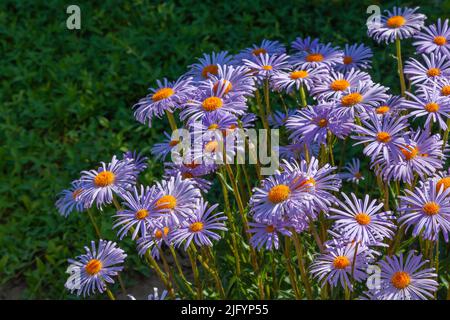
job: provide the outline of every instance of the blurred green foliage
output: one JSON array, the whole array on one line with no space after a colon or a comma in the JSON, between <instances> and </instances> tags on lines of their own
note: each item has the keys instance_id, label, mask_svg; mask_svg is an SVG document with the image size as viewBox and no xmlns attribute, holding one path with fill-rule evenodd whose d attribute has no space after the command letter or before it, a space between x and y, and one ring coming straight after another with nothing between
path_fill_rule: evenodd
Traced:
<instances>
[{"instance_id":1,"label":"blurred green foliage","mask_svg":"<svg viewBox=\"0 0 450 320\"><path fill-rule=\"evenodd\" d=\"M21 298L65 298L69 296L63 286L66 279L66 259L82 252L82 247L95 237L86 214L72 214L67 220L60 216L54 206L56 195L84 170L94 168L99 161L108 161L112 155L131 149L137 149L147 154L167 126L165 120L156 120L152 129L139 124L133 118L131 107L158 78L174 79L186 71L186 66L204 52L227 50L234 53L240 49L267 38L289 43L297 37L309 35L337 45L361 41L374 48L375 56L372 73L374 79L398 91L393 47L379 46L366 36L367 6L381 1L296 0L262 1L75 1L81 7L81 30L67 30L66 25L68 3L61 1L4 1L0 2L0 102L0 288L6 290L18 283L26 288ZM393 4L413 6L420 5L431 21L450 12L450 1L382 1L382 9L390 8ZM150 161L149 168L142 179L149 182L162 175L162 164ZM116 239L111 229L110 212L104 211L101 230L106 237ZM142 272L136 265L137 257L133 256L127 263L127 270ZM129 253L135 250L130 241L123 244ZM406 40L405 56L414 52Z\"/></svg>"}]
</instances>

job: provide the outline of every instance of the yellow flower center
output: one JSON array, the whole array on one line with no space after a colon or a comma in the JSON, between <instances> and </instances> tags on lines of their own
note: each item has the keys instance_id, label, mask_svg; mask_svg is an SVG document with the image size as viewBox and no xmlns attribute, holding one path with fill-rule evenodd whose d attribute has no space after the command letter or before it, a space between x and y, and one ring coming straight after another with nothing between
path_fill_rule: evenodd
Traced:
<instances>
[{"instance_id":1,"label":"yellow flower center","mask_svg":"<svg viewBox=\"0 0 450 320\"><path fill-rule=\"evenodd\" d=\"M405 288L410 284L411 280L411 279L410 275L406 272L403 271L399 271L395 273L394 274L391 279L391 283L395 288L399 289L403 289Z\"/></svg>"},{"instance_id":2,"label":"yellow flower center","mask_svg":"<svg viewBox=\"0 0 450 320\"><path fill-rule=\"evenodd\" d=\"M438 214L440 210L440 206L436 202L432 201L424 204L423 209L424 213L429 216L432 216Z\"/></svg>"},{"instance_id":3,"label":"yellow flower center","mask_svg":"<svg viewBox=\"0 0 450 320\"><path fill-rule=\"evenodd\" d=\"M297 70L299 71L294 71L290 73L290 78L294 80L306 78L309 75L307 71L303 70Z\"/></svg>"},{"instance_id":4,"label":"yellow flower center","mask_svg":"<svg viewBox=\"0 0 450 320\"><path fill-rule=\"evenodd\" d=\"M443 86L441 90L441 94L444 96L449 96L450 94L450 85L446 85L448 86Z\"/></svg>"},{"instance_id":5,"label":"yellow flower center","mask_svg":"<svg viewBox=\"0 0 450 320\"><path fill-rule=\"evenodd\" d=\"M385 105L386 106L381 106L377 108L376 109L376 113L379 114L384 114L388 112L389 112L390 108L389 106Z\"/></svg>"},{"instance_id":6,"label":"yellow flower center","mask_svg":"<svg viewBox=\"0 0 450 320\"><path fill-rule=\"evenodd\" d=\"M152 100L155 102L168 98L174 94L174 90L171 88L161 88L152 95Z\"/></svg>"},{"instance_id":7,"label":"yellow flower center","mask_svg":"<svg viewBox=\"0 0 450 320\"><path fill-rule=\"evenodd\" d=\"M336 269L344 269L350 265L350 260L345 256L338 256L334 259L333 263L333 267Z\"/></svg>"},{"instance_id":8,"label":"yellow flower center","mask_svg":"<svg viewBox=\"0 0 450 320\"><path fill-rule=\"evenodd\" d=\"M419 151L417 146L405 146L405 148L400 148L401 151L404 156L405 156L406 160L410 160L414 158L418 155Z\"/></svg>"},{"instance_id":9,"label":"yellow flower center","mask_svg":"<svg viewBox=\"0 0 450 320\"><path fill-rule=\"evenodd\" d=\"M443 36L436 36L433 41L436 45L442 46L446 44L447 43L447 39Z\"/></svg>"},{"instance_id":10,"label":"yellow flower center","mask_svg":"<svg viewBox=\"0 0 450 320\"><path fill-rule=\"evenodd\" d=\"M267 71L269 71L273 69L274 68L270 65L265 65L261 67L263 68L261 69L263 69Z\"/></svg>"},{"instance_id":11,"label":"yellow flower center","mask_svg":"<svg viewBox=\"0 0 450 320\"><path fill-rule=\"evenodd\" d=\"M299 189L303 187L312 187L316 185L316 182L314 178L311 177L304 180L300 183L296 189ZM298 182L299 178L298 177L293 180L294 183Z\"/></svg>"},{"instance_id":12,"label":"yellow flower center","mask_svg":"<svg viewBox=\"0 0 450 320\"><path fill-rule=\"evenodd\" d=\"M347 65L353 62L353 60L351 56L344 56L343 61L343 63Z\"/></svg>"},{"instance_id":13,"label":"yellow flower center","mask_svg":"<svg viewBox=\"0 0 450 320\"><path fill-rule=\"evenodd\" d=\"M349 87L350 85L350 84L347 80L343 79L339 79L334 81L330 84L330 88L334 91L343 91Z\"/></svg>"},{"instance_id":14,"label":"yellow flower center","mask_svg":"<svg viewBox=\"0 0 450 320\"><path fill-rule=\"evenodd\" d=\"M275 229L274 225L267 225L265 229L266 232L268 233L272 233L276 230Z\"/></svg>"},{"instance_id":15,"label":"yellow flower center","mask_svg":"<svg viewBox=\"0 0 450 320\"><path fill-rule=\"evenodd\" d=\"M136 219L141 220L147 217L149 213L147 209L141 209L137 211L135 215Z\"/></svg>"},{"instance_id":16,"label":"yellow flower center","mask_svg":"<svg viewBox=\"0 0 450 320\"><path fill-rule=\"evenodd\" d=\"M253 55L258 56L258 55L267 53L267 51L263 48L257 48L253 50L252 53Z\"/></svg>"},{"instance_id":17,"label":"yellow flower center","mask_svg":"<svg viewBox=\"0 0 450 320\"><path fill-rule=\"evenodd\" d=\"M94 179L94 185L98 187L105 187L110 185L114 183L115 179L115 176L113 172L104 170L106 171L102 171L99 173L97 175Z\"/></svg>"},{"instance_id":18,"label":"yellow flower center","mask_svg":"<svg viewBox=\"0 0 450 320\"><path fill-rule=\"evenodd\" d=\"M435 77L440 75L441 73L440 69L438 68L430 68L429 70L428 68L427 75L429 77Z\"/></svg>"},{"instance_id":19,"label":"yellow flower center","mask_svg":"<svg viewBox=\"0 0 450 320\"><path fill-rule=\"evenodd\" d=\"M164 227L161 231L161 229L157 229L154 234L155 238L160 239L164 236L168 236L167 235L169 231L169 228L168 227Z\"/></svg>"},{"instance_id":20,"label":"yellow flower center","mask_svg":"<svg viewBox=\"0 0 450 320\"><path fill-rule=\"evenodd\" d=\"M438 104L434 102L432 102L425 105L425 110L431 113L437 112L439 109L440 108Z\"/></svg>"},{"instance_id":21,"label":"yellow flower center","mask_svg":"<svg viewBox=\"0 0 450 320\"><path fill-rule=\"evenodd\" d=\"M85 269L86 273L87 273L92 276L98 273L102 268L102 263L100 260L96 259L92 259L86 264Z\"/></svg>"},{"instance_id":22,"label":"yellow flower center","mask_svg":"<svg viewBox=\"0 0 450 320\"><path fill-rule=\"evenodd\" d=\"M222 107L223 106L223 102L221 98L213 96L205 99L202 103L203 109L209 112L214 111Z\"/></svg>"},{"instance_id":23,"label":"yellow flower center","mask_svg":"<svg viewBox=\"0 0 450 320\"><path fill-rule=\"evenodd\" d=\"M271 202L275 204L278 203L285 201L289 196L291 191L289 187L287 185L281 184L275 186L271 188L268 194L268 198Z\"/></svg>"},{"instance_id":24,"label":"yellow flower center","mask_svg":"<svg viewBox=\"0 0 450 320\"><path fill-rule=\"evenodd\" d=\"M406 21L406 19L402 16L391 16L386 22L387 26L390 28L398 28L404 25Z\"/></svg>"},{"instance_id":25,"label":"yellow flower center","mask_svg":"<svg viewBox=\"0 0 450 320\"><path fill-rule=\"evenodd\" d=\"M208 130L215 130L219 128L219 125L214 123L215 124L211 124L208 128Z\"/></svg>"},{"instance_id":26,"label":"yellow flower center","mask_svg":"<svg viewBox=\"0 0 450 320\"><path fill-rule=\"evenodd\" d=\"M219 146L218 142L216 140L212 140L205 145L204 149L205 151L210 153L215 152L218 150L218 146Z\"/></svg>"},{"instance_id":27,"label":"yellow flower center","mask_svg":"<svg viewBox=\"0 0 450 320\"><path fill-rule=\"evenodd\" d=\"M209 77L209 74L217 75L218 73L218 66L213 64L212 65L208 65L203 68L202 73L201 73L203 78L205 78L205 79Z\"/></svg>"},{"instance_id":28,"label":"yellow flower center","mask_svg":"<svg viewBox=\"0 0 450 320\"><path fill-rule=\"evenodd\" d=\"M318 53L311 53L306 56L306 61L309 62L319 62L323 61L324 58L322 54Z\"/></svg>"},{"instance_id":29,"label":"yellow flower center","mask_svg":"<svg viewBox=\"0 0 450 320\"><path fill-rule=\"evenodd\" d=\"M363 97L361 94L354 92L356 93L351 93L343 97L342 96L341 103L345 106L353 106L363 101Z\"/></svg>"},{"instance_id":30,"label":"yellow flower center","mask_svg":"<svg viewBox=\"0 0 450 320\"><path fill-rule=\"evenodd\" d=\"M171 195L166 195L162 197L156 202L156 208L159 209L173 209L176 207L177 201L175 197Z\"/></svg>"},{"instance_id":31,"label":"yellow flower center","mask_svg":"<svg viewBox=\"0 0 450 320\"><path fill-rule=\"evenodd\" d=\"M189 229L193 232L198 232L202 230L204 226L202 222L196 222L192 223L189 227Z\"/></svg>"},{"instance_id":32,"label":"yellow flower center","mask_svg":"<svg viewBox=\"0 0 450 320\"><path fill-rule=\"evenodd\" d=\"M82 188L79 188L75 190L72 192L72 198L75 199L81 194L82 190Z\"/></svg>"},{"instance_id":33,"label":"yellow flower center","mask_svg":"<svg viewBox=\"0 0 450 320\"><path fill-rule=\"evenodd\" d=\"M439 180L436 184L436 191L439 191L442 185L443 187L444 185L443 191L450 187L450 176L446 177L444 177Z\"/></svg>"},{"instance_id":34,"label":"yellow flower center","mask_svg":"<svg viewBox=\"0 0 450 320\"><path fill-rule=\"evenodd\" d=\"M366 225L370 223L371 219L369 215L363 212L362 212L355 215L355 219L358 223L358 224L362 225Z\"/></svg>"},{"instance_id":35,"label":"yellow flower center","mask_svg":"<svg viewBox=\"0 0 450 320\"><path fill-rule=\"evenodd\" d=\"M175 145L179 144L180 141L178 140L172 140L169 142L169 146L172 147L177 146Z\"/></svg>"},{"instance_id":36,"label":"yellow flower center","mask_svg":"<svg viewBox=\"0 0 450 320\"><path fill-rule=\"evenodd\" d=\"M232 89L233 87L230 81L226 80L224 80L226 87L224 93L225 94L229 93ZM219 85L219 82L216 82L213 87L213 91L216 95L217 94Z\"/></svg>"},{"instance_id":37,"label":"yellow flower center","mask_svg":"<svg viewBox=\"0 0 450 320\"><path fill-rule=\"evenodd\" d=\"M382 131L378 133L377 134L377 139L378 141L383 143L387 143L391 141L391 137L389 133Z\"/></svg>"},{"instance_id":38,"label":"yellow flower center","mask_svg":"<svg viewBox=\"0 0 450 320\"><path fill-rule=\"evenodd\" d=\"M328 123L327 119L320 119L318 122L318 126L324 128L322 127L326 127Z\"/></svg>"}]
</instances>

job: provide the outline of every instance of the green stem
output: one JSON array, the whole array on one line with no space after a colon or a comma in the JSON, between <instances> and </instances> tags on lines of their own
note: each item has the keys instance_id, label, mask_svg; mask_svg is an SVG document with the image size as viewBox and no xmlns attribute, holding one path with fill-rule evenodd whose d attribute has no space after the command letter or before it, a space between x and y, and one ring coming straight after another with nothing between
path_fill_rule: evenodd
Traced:
<instances>
[{"instance_id":1,"label":"green stem","mask_svg":"<svg viewBox=\"0 0 450 320\"><path fill-rule=\"evenodd\" d=\"M305 287L306 294L308 299L311 300L313 299L313 296L311 287L307 274L303 258L304 254L304 250L301 242L297 234L293 228L291 231L293 234L294 245L296 250L297 256L298 265L300 272L303 284Z\"/></svg>"},{"instance_id":2,"label":"green stem","mask_svg":"<svg viewBox=\"0 0 450 320\"><path fill-rule=\"evenodd\" d=\"M294 292L294 294L297 300L299 300L302 298L296 281L296 276L293 269L291 265L290 246L290 238L287 236L285 236L285 247L284 254L286 262L286 265L288 272L292 288Z\"/></svg>"},{"instance_id":3,"label":"green stem","mask_svg":"<svg viewBox=\"0 0 450 320\"><path fill-rule=\"evenodd\" d=\"M166 110L165 111L166 115L168 119L169 123L170 126L172 131L178 130L177 129L177 125L174 117L172 113Z\"/></svg>"},{"instance_id":4,"label":"green stem","mask_svg":"<svg viewBox=\"0 0 450 320\"><path fill-rule=\"evenodd\" d=\"M401 49L401 42L399 38L396 38L396 50L397 58L398 72L400 79L401 94L404 98L405 96L406 88L404 75L403 71L403 67Z\"/></svg>"},{"instance_id":5,"label":"green stem","mask_svg":"<svg viewBox=\"0 0 450 320\"><path fill-rule=\"evenodd\" d=\"M268 130L270 129L268 124L267 119L265 115L264 107L262 105L261 96L258 89L257 91L256 89L255 94L256 100L259 113L264 129Z\"/></svg>"},{"instance_id":6,"label":"green stem","mask_svg":"<svg viewBox=\"0 0 450 320\"><path fill-rule=\"evenodd\" d=\"M192 269L194 277L194 281L196 285L197 291L197 299L201 300L202 298L203 300L203 291L199 276L199 273L196 261L195 254L191 248L192 247L189 247L187 252L188 254Z\"/></svg>"},{"instance_id":7,"label":"green stem","mask_svg":"<svg viewBox=\"0 0 450 320\"><path fill-rule=\"evenodd\" d=\"M107 288L106 287L106 292L110 300L114 300L112 301L116 300L116 299L112 292Z\"/></svg>"},{"instance_id":8,"label":"green stem","mask_svg":"<svg viewBox=\"0 0 450 320\"><path fill-rule=\"evenodd\" d=\"M302 84L299 90L300 92L301 101L302 107L306 107L307 105L306 93L305 92L304 85Z\"/></svg>"}]
</instances>

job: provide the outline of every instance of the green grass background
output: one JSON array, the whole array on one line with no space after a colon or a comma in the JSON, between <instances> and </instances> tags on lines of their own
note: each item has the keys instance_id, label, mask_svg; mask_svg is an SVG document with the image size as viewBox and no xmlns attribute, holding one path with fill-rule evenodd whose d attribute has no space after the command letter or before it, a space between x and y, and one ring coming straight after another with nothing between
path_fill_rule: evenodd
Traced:
<instances>
[{"instance_id":1,"label":"green grass background","mask_svg":"<svg viewBox=\"0 0 450 320\"><path fill-rule=\"evenodd\" d=\"M139 124L133 118L131 107L158 78L174 79L185 71L187 65L203 52L226 50L233 52L267 38L289 43L297 37L307 35L340 45L350 42L363 42L374 48L375 56L372 73L375 80L398 90L393 47L378 46L366 36L366 7L371 4L379 4L384 9L396 5L421 6L429 21L450 15L450 1L287 1L69 1L1 1L0 8L0 208L0 296L26 298L70 298L63 286L66 276L67 258L80 254L83 246L95 237L86 214L72 214L67 220L60 216L54 206L56 195L84 170L96 167L97 163L129 149L138 149L148 155L151 147L169 125L164 120L156 121L152 129ZM131 242L125 242L124 246L131 256L127 263L126 280L132 282L136 275L147 272L140 265ZM77 3L81 9L81 30L67 30L66 25L66 6ZM151 160L142 180L150 182L162 175L162 165ZM101 232L115 240L108 211L104 211ZM405 54L412 54L411 44L407 40Z\"/></svg>"}]
</instances>

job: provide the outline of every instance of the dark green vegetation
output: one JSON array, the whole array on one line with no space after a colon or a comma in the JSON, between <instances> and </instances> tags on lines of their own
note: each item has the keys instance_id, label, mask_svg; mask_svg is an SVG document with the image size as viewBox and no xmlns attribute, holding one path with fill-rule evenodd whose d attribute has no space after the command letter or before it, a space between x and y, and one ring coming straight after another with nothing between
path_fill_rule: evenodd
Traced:
<instances>
[{"instance_id":1,"label":"dark green vegetation","mask_svg":"<svg viewBox=\"0 0 450 320\"><path fill-rule=\"evenodd\" d=\"M166 120L156 121L151 129L139 124L134 120L131 107L158 78L174 79L185 71L187 65L203 52L226 50L233 52L266 38L288 43L297 37L307 35L340 45L350 42L363 42L372 46L375 52L373 75L375 80L398 90L393 47L378 46L366 36L366 7L378 1L327 1L236 1L220 3L216 1L131 1L79 2L82 16L81 30L66 30L66 1L31 1L0 1L0 102L0 297L11 297L11 288L19 287L19 298L65 298L69 296L64 288L66 259L82 252L82 246L96 238L86 214L73 214L66 220L58 214L54 206L56 195L84 170L94 168L99 161L109 161L113 154L120 154L128 149L137 149L148 155L151 147L161 137L163 129L168 127ZM381 8L390 8L394 3L412 6L421 5L430 22L450 11L450 1L392 1ZM138 260L131 241L122 245L131 256L127 261L125 278L128 284L139 273L149 272ZM142 177L142 181L150 183L162 175L162 164L150 160L148 169ZM110 210L103 213L102 233L111 239L116 239L111 227Z\"/></svg>"}]
</instances>

